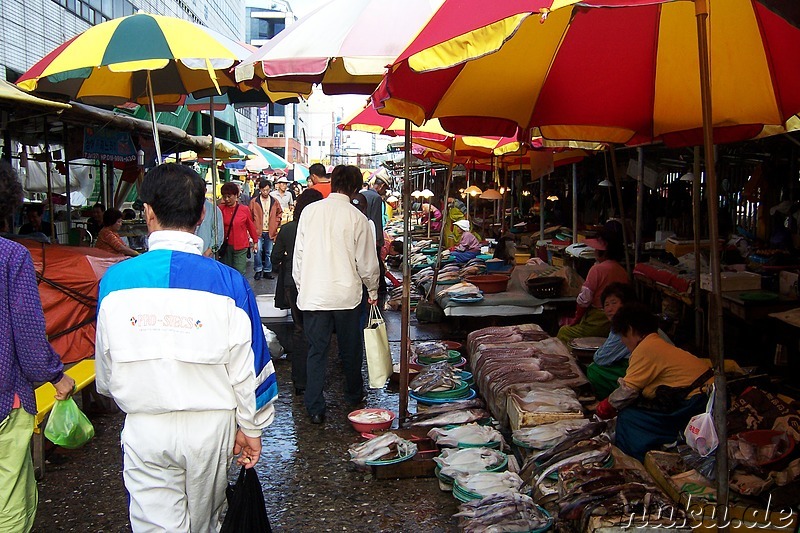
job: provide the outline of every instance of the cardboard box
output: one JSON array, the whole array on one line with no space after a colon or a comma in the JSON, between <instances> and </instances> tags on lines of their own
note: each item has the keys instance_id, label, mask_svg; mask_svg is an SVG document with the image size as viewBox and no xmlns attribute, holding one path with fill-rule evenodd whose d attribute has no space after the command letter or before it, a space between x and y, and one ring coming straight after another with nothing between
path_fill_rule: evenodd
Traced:
<instances>
[{"instance_id":1,"label":"cardboard box","mask_svg":"<svg viewBox=\"0 0 800 533\"><path fill-rule=\"evenodd\" d=\"M694 250L694 240L680 240L675 237L670 237L666 239L665 246L665 250L677 258L688 253L692 253ZM710 247L710 240L700 240L700 250L708 250ZM721 245L724 241L720 241Z\"/></svg>"},{"instance_id":2,"label":"cardboard box","mask_svg":"<svg viewBox=\"0 0 800 533\"><path fill-rule=\"evenodd\" d=\"M761 277L759 274L750 272L721 272L721 291L736 291L757 290L761 290ZM710 274L701 274L701 281L700 285L702 290L712 291L712 282Z\"/></svg>"},{"instance_id":3,"label":"cardboard box","mask_svg":"<svg viewBox=\"0 0 800 533\"><path fill-rule=\"evenodd\" d=\"M779 275L779 293L783 296L794 299L797 299L800 291L798 291L798 278L800 277L797 272L781 271Z\"/></svg>"},{"instance_id":4,"label":"cardboard box","mask_svg":"<svg viewBox=\"0 0 800 533\"><path fill-rule=\"evenodd\" d=\"M532 427L543 424L555 422L559 420L584 418L584 413L580 411L561 413L533 413L523 410L519 405L513 395L507 395L507 411L510 427L513 432L523 427Z\"/></svg>"},{"instance_id":5,"label":"cardboard box","mask_svg":"<svg viewBox=\"0 0 800 533\"><path fill-rule=\"evenodd\" d=\"M716 506L714 502L691 495L684 491L673 482L672 477L685 469L679 454L656 451L646 453L644 465L659 487L688 512L690 525L694 531L712 533L717 533L718 527L728 523L731 531L751 530L770 531L794 531L798 523L798 513L791 509L781 510L761 508L743 501L736 501L737 495L731 490L731 500L726 509Z\"/></svg>"}]
</instances>

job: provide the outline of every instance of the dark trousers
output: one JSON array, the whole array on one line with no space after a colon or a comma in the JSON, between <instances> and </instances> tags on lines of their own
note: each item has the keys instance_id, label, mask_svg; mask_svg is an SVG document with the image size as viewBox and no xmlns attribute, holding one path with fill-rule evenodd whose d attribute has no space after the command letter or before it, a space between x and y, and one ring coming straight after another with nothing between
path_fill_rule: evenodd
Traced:
<instances>
[{"instance_id":1,"label":"dark trousers","mask_svg":"<svg viewBox=\"0 0 800 533\"><path fill-rule=\"evenodd\" d=\"M361 371L363 362L363 350L362 331L360 327L360 306L349 310L321 311L303 311L304 331L308 342L307 373L306 389L304 399L306 408L309 415L323 414L326 408L324 394L325 378L327 363L327 353L332 334L336 331L339 353L345 378L344 389L345 400L349 403L357 403L363 395L363 379Z\"/></svg>"},{"instance_id":2,"label":"dark trousers","mask_svg":"<svg viewBox=\"0 0 800 533\"><path fill-rule=\"evenodd\" d=\"M289 303L294 324L292 329L291 340L292 345L291 356L291 376L294 387L301 389L306 389L307 363L307 358L308 348L303 329L303 314L297 307L297 301L298 291L293 283L284 287L285 298Z\"/></svg>"},{"instance_id":3,"label":"dark trousers","mask_svg":"<svg viewBox=\"0 0 800 533\"><path fill-rule=\"evenodd\" d=\"M381 253L382 245L377 245L377 255L379 266L379 292L386 292L387 290L386 277L385 279L386 269L385 264L381 257Z\"/></svg>"}]
</instances>

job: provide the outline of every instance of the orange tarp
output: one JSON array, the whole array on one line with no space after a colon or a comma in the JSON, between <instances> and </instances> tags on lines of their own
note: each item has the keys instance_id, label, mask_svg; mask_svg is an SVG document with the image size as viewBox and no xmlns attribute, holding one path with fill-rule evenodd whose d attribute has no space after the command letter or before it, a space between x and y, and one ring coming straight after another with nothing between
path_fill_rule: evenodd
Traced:
<instances>
[{"instance_id":1,"label":"orange tarp","mask_svg":"<svg viewBox=\"0 0 800 533\"><path fill-rule=\"evenodd\" d=\"M116 255L92 248L66 246L46 244L27 239L18 241L30 251L37 275L38 286L46 321L46 332L54 349L59 353L64 363L70 363L92 357L94 353L96 306L100 278L110 266L122 260L124 256Z\"/></svg>"}]
</instances>

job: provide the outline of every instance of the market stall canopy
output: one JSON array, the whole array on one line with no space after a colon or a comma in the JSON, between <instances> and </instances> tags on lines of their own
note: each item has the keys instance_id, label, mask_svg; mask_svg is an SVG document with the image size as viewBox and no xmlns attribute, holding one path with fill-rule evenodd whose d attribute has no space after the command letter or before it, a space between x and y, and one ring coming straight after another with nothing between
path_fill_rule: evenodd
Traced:
<instances>
[{"instance_id":1,"label":"market stall canopy","mask_svg":"<svg viewBox=\"0 0 800 533\"><path fill-rule=\"evenodd\" d=\"M702 144L701 88L695 2L662 0L615 0L503 2L489 3L478 0L447 0L393 65L373 97L380 112L413 120L417 124L438 117L443 127L466 135L512 135L517 128L531 128L533 135L554 140L579 140L635 144L660 141L677 146ZM710 79L714 143L734 142L793 129L800 106L800 74L795 63L800 51L800 28L795 9L780 9L773 0L708 0Z\"/></svg>"},{"instance_id":2,"label":"market stall canopy","mask_svg":"<svg viewBox=\"0 0 800 533\"><path fill-rule=\"evenodd\" d=\"M269 91L292 93L306 98L311 94L313 84L320 84L325 94L370 94L380 82L387 65L391 64L441 4L443 0L334 0L311 12L282 31L254 54L244 59L235 69L236 82L249 82L263 78Z\"/></svg>"},{"instance_id":3,"label":"market stall canopy","mask_svg":"<svg viewBox=\"0 0 800 533\"><path fill-rule=\"evenodd\" d=\"M292 165L287 160L275 153L252 142L248 142L246 145L242 145L245 149L256 155L256 157L248 162L247 166L248 170L255 170L258 165L259 158L266 162L266 165L257 170L262 170L268 168L275 170L281 170L289 168Z\"/></svg>"},{"instance_id":4,"label":"market stall canopy","mask_svg":"<svg viewBox=\"0 0 800 533\"><path fill-rule=\"evenodd\" d=\"M56 110L70 109L70 105L64 103L52 101L37 97L22 90L9 82L0 79L0 100L5 105L17 105L21 104L49 108Z\"/></svg>"}]
</instances>

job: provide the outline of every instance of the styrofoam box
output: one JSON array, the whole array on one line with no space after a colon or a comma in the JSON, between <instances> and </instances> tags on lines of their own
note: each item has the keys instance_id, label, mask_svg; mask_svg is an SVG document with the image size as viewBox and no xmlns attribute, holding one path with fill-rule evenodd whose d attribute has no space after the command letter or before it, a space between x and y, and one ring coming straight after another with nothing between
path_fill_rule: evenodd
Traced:
<instances>
[{"instance_id":1,"label":"styrofoam box","mask_svg":"<svg viewBox=\"0 0 800 533\"><path fill-rule=\"evenodd\" d=\"M757 290L761 290L761 277L758 273L746 272L721 272L721 291L736 291ZM712 290L711 274L701 274L701 278L700 283L701 289L708 291Z\"/></svg>"},{"instance_id":2,"label":"styrofoam box","mask_svg":"<svg viewBox=\"0 0 800 533\"><path fill-rule=\"evenodd\" d=\"M260 316L263 318L283 318L289 315L289 309L279 309L274 306L274 294L264 294L255 296Z\"/></svg>"}]
</instances>

